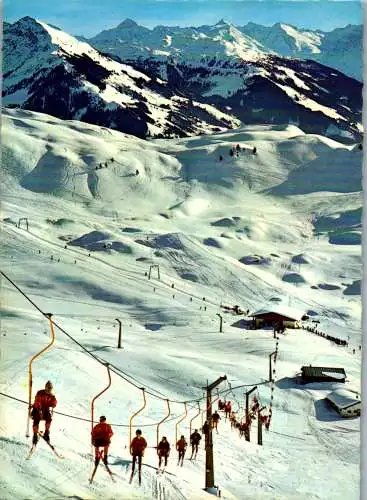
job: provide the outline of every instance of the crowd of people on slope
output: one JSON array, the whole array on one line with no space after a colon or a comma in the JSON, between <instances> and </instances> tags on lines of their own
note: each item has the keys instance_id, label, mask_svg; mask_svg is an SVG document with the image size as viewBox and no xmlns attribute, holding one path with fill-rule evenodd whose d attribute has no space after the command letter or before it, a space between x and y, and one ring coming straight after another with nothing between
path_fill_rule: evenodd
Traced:
<instances>
[{"instance_id":1,"label":"crowd of people on slope","mask_svg":"<svg viewBox=\"0 0 367 500\"><path fill-rule=\"evenodd\" d=\"M229 151L229 155L232 157L236 155L237 157L240 155L241 151L248 151L248 148L243 148L243 150L239 144L235 145L237 146L232 146ZM252 149L252 154L255 155L257 154L257 149L258 148L254 147ZM223 161L223 155L220 155L219 157L219 161Z\"/></svg>"},{"instance_id":2,"label":"crowd of people on slope","mask_svg":"<svg viewBox=\"0 0 367 500\"><path fill-rule=\"evenodd\" d=\"M258 417L265 426L266 430L269 430L271 419L271 414L272 410L269 408L269 415L263 415L259 414L260 404L256 396L254 396L250 410L247 416L241 420L237 420L237 412L232 411L232 406L230 401L221 401L219 398L218 405L218 410L225 412L225 419L229 418L232 429L237 429L241 437L245 436L248 441L252 421Z\"/></svg>"},{"instance_id":3,"label":"crowd of people on slope","mask_svg":"<svg viewBox=\"0 0 367 500\"><path fill-rule=\"evenodd\" d=\"M325 338L337 344L337 345L348 346L348 341L341 339L319 331L316 327L304 326L302 326L302 328L308 331L317 335Z\"/></svg>"}]
</instances>

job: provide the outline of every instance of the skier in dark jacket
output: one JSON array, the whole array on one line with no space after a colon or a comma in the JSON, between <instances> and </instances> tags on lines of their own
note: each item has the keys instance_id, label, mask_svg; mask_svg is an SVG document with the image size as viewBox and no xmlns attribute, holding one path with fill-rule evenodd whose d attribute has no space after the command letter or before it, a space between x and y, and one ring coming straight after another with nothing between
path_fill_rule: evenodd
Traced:
<instances>
[{"instance_id":1,"label":"skier in dark jacket","mask_svg":"<svg viewBox=\"0 0 367 500\"><path fill-rule=\"evenodd\" d=\"M210 429L210 425L208 421L206 420L204 423L203 428L202 426L202 431L204 435L207 435L209 433Z\"/></svg>"},{"instance_id":2,"label":"skier in dark jacket","mask_svg":"<svg viewBox=\"0 0 367 500\"><path fill-rule=\"evenodd\" d=\"M190 459L191 461L194 457L195 459L198 452L198 449L201 438L201 436L197 429L195 429L194 433L192 433L190 437L190 441L192 449L192 455L191 455ZM194 456L195 454L195 458Z\"/></svg>"},{"instance_id":3,"label":"skier in dark jacket","mask_svg":"<svg viewBox=\"0 0 367 500\"><path fill-rule=\"evenodd\" d=\"M163 457L164 459L164 464L165 468L167 466L168 458L170 451L170 445L165 436L163 436L161 441L159 443L157 448L157 452L159 459L159 464L158 466L160 469L162 461Z\"/></svg>"},{"instance_id":4,"label":"skier in dark jacket","mask_svg":"<svg viewBox=\"0 0 367 500\"><path fill-rule=\"evenodd\" d=\"M218 434L218 423L221 418L218 412L216 411L215 411L212 416L213 426L214 430L215 428Z\"/></svg>"},{"instance_id":5,"label":"skier in dark jacket","mask_svg":"<svg viewBox=\"0 0 367 500\"><path fill-rule=\"evenodd\" d=\"M55 406L56 408L57 402L56 397L52 394L53 386L49 380L45 385L45 389L41 390L37 392L30 416L32 417L33 421L33 444L37 444L38 440L38 436L39 424L41 420L45 420L45 431L43 436L46 441L49 441L50 429L51 424L52 420L52 411Z\"/></svg>"}]
</instances>

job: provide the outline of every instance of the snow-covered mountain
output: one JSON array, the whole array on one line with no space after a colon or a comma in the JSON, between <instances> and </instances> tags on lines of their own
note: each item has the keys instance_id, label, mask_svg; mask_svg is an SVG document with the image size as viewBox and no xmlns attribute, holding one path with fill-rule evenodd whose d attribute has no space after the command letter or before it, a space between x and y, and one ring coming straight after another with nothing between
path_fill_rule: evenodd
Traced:
<instances>
[{"instance_id":1,"label":"snow-covered mountain","mask_svg":"<svg viewBox=\"0 0 367 500\"><path fill-rule=\"evenodd\" d=\"M213 26L183 27L158 26L151 30L139 25L131 19L126 19L115 28L103 31L90 39L90 44L116 54L123 59L132 58L151 54L156 55L180 55L187 60L199 58L204 54L208 57L220 56L230 44L232 36L236 36L243 48L251 48L255 51L274 53L280 56L289 56L304 59L313 59L327 66L333 67L347 75L362 81L363 63L362 51L363 47L363 25L350 25L327 32L319 30L307 30L283 23L277 23L269 27L250 22L243 26L236 27L222 19Z\"/></svg>"},{"instance_id":2,"label":"snow-covered mountain","mask_svg":"<svg viewBox=\"0 0 367 500\"><path fill-rule=\"evenodd\" d=\"M1 499L155 500L210 500L214 497L205 491L205 454L203 438L196 461L187 451L183 467L178 467L174 445L177 430L188 439L191 427L201 429L206 406L203 386L225 373L229 379L218 387L221 397L232 401L238 420L246 418L244 393L256 386L255 394L267 416L272 408L270 430L263 429L263 445L257 445L257 419L252 421L250 443L223 416L213 437L215 479L223 500L356 500L360 498L360 418L342 418L324 399L331 391L341 387L361 393L361 281L362 151L355 145L346 145L323 136L307 134L295 126L250 125L208 136L148 141L102 127L21 109L4 110L2 121L2 158L1 269L43 311L53 313L53 320L65 331L55 330L57 341L32 364L33 395L51 379L58 402L51 427L51 441L65 458L60 461L42 440L30 460L25 460L32 440L26 437L29 360L49 343L50 325L40 312L2 276L0 418ZM308 313L304 325L349 342L347 347L302 329L287 329L274 340L272 328L248 329L251 318L223 309L222 304L247 310L270 309L276 304ZM116 482L111 480L101 463L92 486L88 481L93 463L90 439L91 400L109 383L105 364L110 363L112 384L95 402L95 417L105 414L114 431L108 460ZM142 484L130 483L131 461L129 446L129 418L144 405L140 386L146 389L147 406L133 421L133 433L139 425L149 444L143 460ZM345 368L347 381L299 384L300 367L308 365ZM167 414L167 398L170 402L170 417L159 426L159 437L166 435L172 447L165 474L157 475L157 425ZM273 365L274 384L268 382L269 356L279 346ZM117 317L122 323L122 349L117 348ZM150 280L147 275L151 265L160 266L160 280L153 268ZM230 148L239 144L238 154L229 155ZM28 231L18 220L28 217ZM219 333L219 313L223 319L223 333Z\"/></svg>"},{"instance_id":3,"label":"snow-covered mountain","mask_svg":"<svg viewBox=\"0 0 367 500\"><path fill-rule=\"evenodd\" d=\"M331 130L338 134L358 138L361 130L362 84L338 71L310 60L278 56L276 52L283 52L285 56L307 54L318 51L321 35L313 33L301 33L283 24L269 29L278 43L273 50L267 42L269 36L257 41L251 28L256 25L250 25L249 34L222 20L213 26L201 26L197 28L186 28L158 26L151 30L137 25L134 21L126 20L116 28L104 31L90 40L93 45L122 61L127 61L140 70L164 79L170 86L204 99L224 111L229 111L245 123L295 123L305 131L325 134Z\"/></svg>"},{"instance_id":4,"label":"snow-covered mountain","mask_svg":"<svg viewBox=\"0 0 367 500\"><path fill-rule=\"evenodd\" d=\"M129 132L141 137L152 136L191 135L238 126L240 122L249 123L297 124L304 132L324 134L347 141L361 140L362 84L338 71L313 61L278 56L262 44L231 24L221 20L215 25L196 28L169 28L158 26L151 30L140 26L131 20L126 20L114 29L105 31L90 40L96 49L46 24L26 18L5 30L4 69L4 103L10 105L19 104L30 109L47 112L62 118L75 118Z\"/></svg>"},{"instance_id":5,"label":"snow-covered mountain","mask_svg":"<svg viewBox=\"0 0 367 500\"><path fill-rule=\"evenodd\" d=\"M194 135L206 132L225 130L239 125L239 120L206 104L176 93L161 79L148 76L126 64L121 64L102 54L88 44L79 40L48 24L26 17L14 24L5 26L4 33L4 64L3 104L10 106L19 106L48 113L64 119L79 119L84 121L103 125L142 137L177 136Z\"/></svg>"},{"instance_id":6,"label":"snow-covered mountain","mask_svg":"<svg viewBox=\"0 0 367 500\"><path fill-rule=\"evenodd\" d=\"M264 46L268 51L272 51L282 56L288 56L306 59L312 59L321 63L339 70L349 76L361 81L363 80L363 25L350 25L327 32L319 30L310 30L300 29L293 26L282 23L277 23L270 27L267 27L250 22L247 25L237 28L243 33L256 40Z\"/></svg>"}]
</instances>

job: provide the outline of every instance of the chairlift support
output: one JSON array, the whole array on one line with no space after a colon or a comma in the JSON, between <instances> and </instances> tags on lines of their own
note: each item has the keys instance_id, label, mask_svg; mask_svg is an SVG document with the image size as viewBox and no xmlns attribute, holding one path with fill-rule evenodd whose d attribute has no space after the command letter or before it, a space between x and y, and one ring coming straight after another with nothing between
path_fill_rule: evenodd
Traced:
<instances>
[{"instance_id":1,"label":"chairlift support","mask_svg":"<svg viewBox=\"0 0 367 500\"><path fill-rule=\"evenodd\" d=\"M189 433L191 437L192 429L192 424L193 420L199 416L201 412L200 403L200 401L197 402L198 406L198 413L194 415L190 421L189 428Z\"/></svg>"},{"instance_id":2,"label":"chairlift support","mask_svg":"<svg viewBox=\"0 0 367 500\"><path fill-rule=\"evenodd\" d=\"M169 399L166 399L168 411L167 415L159 422L158 421L157 428L157 446L158 448L159 440L159 428L162 423L166 420L167 420L171 413L170 408Z\"/></svg>"},{"instance_id":3,"label":"chairlift support","mask_svg":"<svg viewBox=\"0 0 367 500\"><path fill-rule=\"evenodd\" d=\"M51 342L45 347L31 358L28 365L28 413L27 417L26 436L27 438L30 437L29 431L30 421L31 415L30 415L32 404L32 392L33 380L32 367L33 361L37 358L52 346L55 340L55 334L53 326L52 317L52 313L48 313L44 315L49 319L49 323L51 332Z\"/></svg>"},{"instance_id":4,"label":"chairlift support","mask_svg":"<svg viewBox=\"0 0 367 500\"><path fill-rule=\"evenodd\" d=\"M92 399L91 406L91 430L93 430L94 424L94 406L95 400L105 392L108 390L111 385L111 377L109 365L107 362L105 365L107 369L108 375L108 385Z\"/></svg>"},{"instance_id":5,"label":"chairlift support","mask_svg":"<svg viewBox=\"0 0 367 500\"><path fill-rule=\"evenodd\" d=\"M142 391L143 397L143 406L130 417L129 424L129 450L131 445L132 439L132 422L135 417L140 413L143 411L146 406L146 400L145 389L143 388L139 389Z\"/></svg>"},{"instance_id":6,"label":"chairlift support","mask_svg":"<svg viewBox=\"0 0 367 500\"><path fill-rule=\"evenodd\" d=\"M178 437L178 426L187 416L188 411L187 410L187 405L185 401L184 406L185 408L185 412L183 416L179 419L175 425L175 443L177 443Z\"/></svg>"}]
</instances>

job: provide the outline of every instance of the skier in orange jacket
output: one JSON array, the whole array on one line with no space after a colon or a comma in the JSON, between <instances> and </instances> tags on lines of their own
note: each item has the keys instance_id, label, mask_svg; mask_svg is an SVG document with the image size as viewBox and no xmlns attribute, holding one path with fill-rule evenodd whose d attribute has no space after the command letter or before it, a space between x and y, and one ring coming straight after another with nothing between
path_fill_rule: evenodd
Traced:
<instances>
[{"instance_id":1,"label":"skier in orange jacket","mask_svg":"<svg viewBox=\"0 0 367 500\"><path fill-rule=\"evenodd\" d=\"M38 438L39 424L41 420L45 420L45 431L43 436L46 441L50 440L49 433L50 435L50 428L52 420L52 409L56 407L57 403L56 397L52 394L53 386L50 380L45 385L45 389L39 390L36 395L34 403L32 406L32 410L30 414L33 420L33 444L37 444Z\"/></svg>"}]
</instances>

